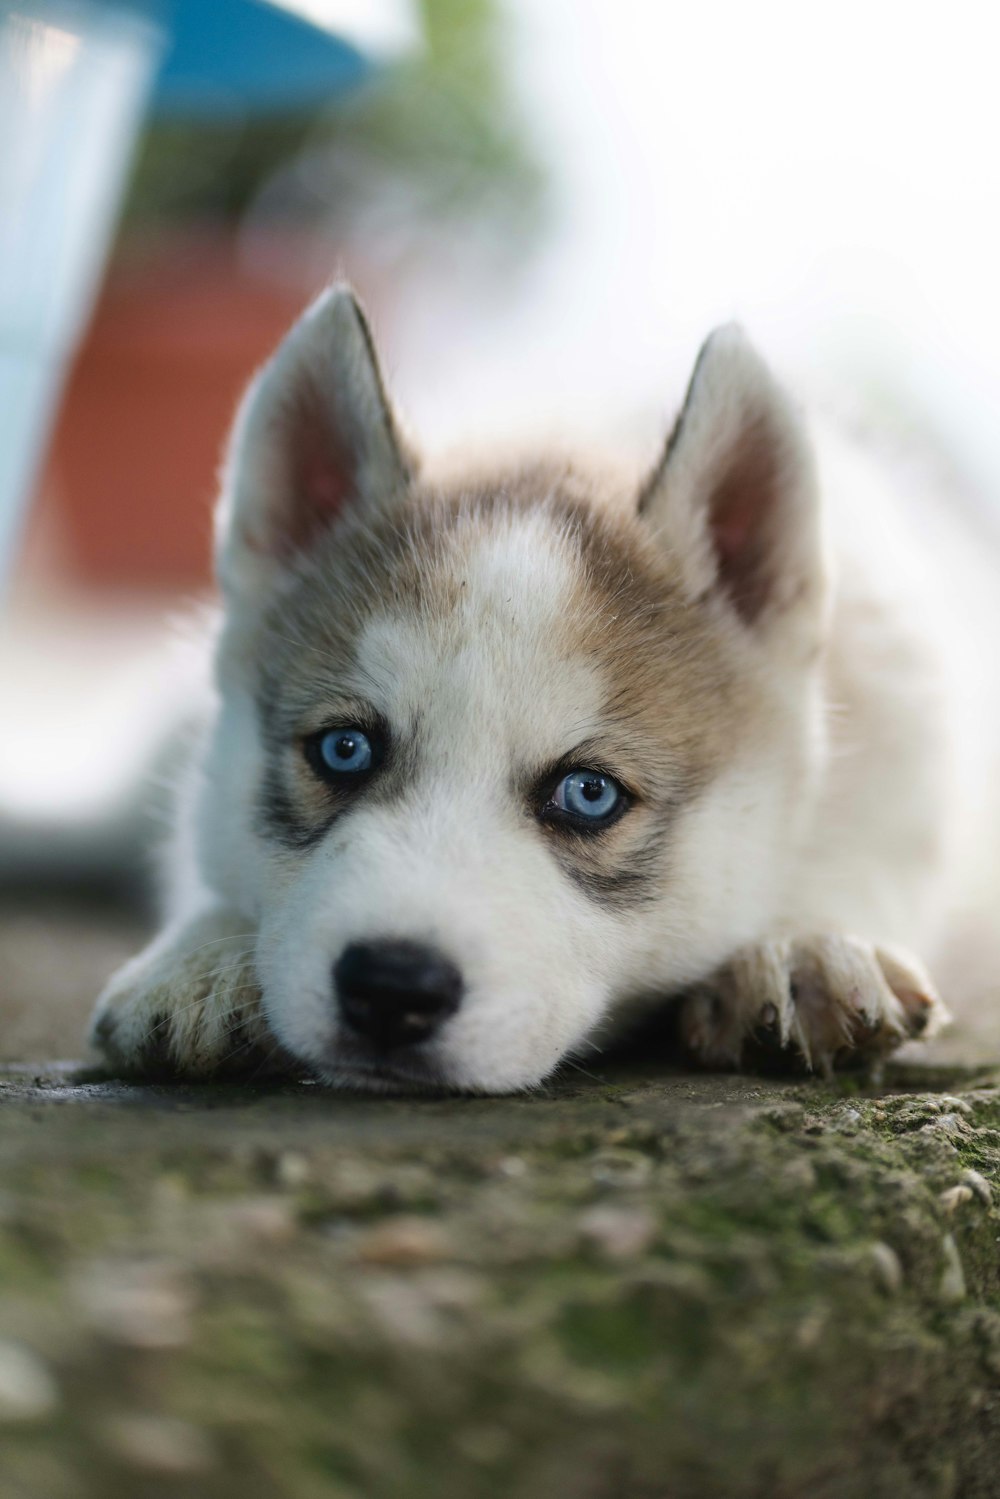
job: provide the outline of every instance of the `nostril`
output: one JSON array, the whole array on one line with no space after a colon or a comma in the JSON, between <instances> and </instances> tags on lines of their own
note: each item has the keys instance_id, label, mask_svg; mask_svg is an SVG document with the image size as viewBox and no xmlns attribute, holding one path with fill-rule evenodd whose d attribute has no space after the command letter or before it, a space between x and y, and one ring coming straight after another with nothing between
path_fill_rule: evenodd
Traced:
<instances>
[{"instance_id":1,"label":"nostril","mask_svg":"<svg viewBox=\"0 0 1000 1499\"><path fill-rule=\"evenodd\" d=\"M334 966L333 976L342 1018L353 1031L383 1048L418 1044L430 1038L459 1007L463 988L462 974L453 962L434 949L414 942L389 940L351 943Z\"/></svg>"}]
</instances>

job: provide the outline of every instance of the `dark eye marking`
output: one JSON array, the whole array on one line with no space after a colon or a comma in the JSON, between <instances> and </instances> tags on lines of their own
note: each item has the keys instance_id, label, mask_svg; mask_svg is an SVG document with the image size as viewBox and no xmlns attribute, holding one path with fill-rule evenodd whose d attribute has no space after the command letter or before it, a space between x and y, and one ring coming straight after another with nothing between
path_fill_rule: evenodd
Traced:
<instances>
[{"instance_id":1,"label":"dark eye marking","mask_svg":"<svg viewBox=\"0 0 1000 1499\"><path fill-rule=\"evenodd\" d=\"M654 903L657 898L657 880L659 865L655 856L660 851L655 849L633 863L630 867L607 872L567 866L566 873L570 880L586 895L597 904L619 911L639 908L644 905Z\"/></svg>"},{"instance_id":2,"label":"dark eye marking","mask_svg":"<svg viewBox=\"0 0 1000 1499\"><path fill-rule=\"evenodd\" d=\"M287 731L274 730L268 735L269 755L258 803L258 829L263 835L293 850L304 850L321 841L336 820L353 804L357 795L370 785L391 758L388 728L377 715L361 712L296 738ZM299 770L299 794L295 790L296 777L290 773L289 756L292 764L305 762L312 787L311 793L301 787L302 774Z\"/></svg>"},{"instance_id":3,"label":"dark eye marking","mask_svg":"<svg viewBox=\"0 0 1000 1499\"><path fill-rule=\"evenodd\" d=\"M304 814L288 791L279 769L272 765L265 775L258 801L257 829L261 835L291 850L306 850L321 841L337 818L341 809L334 806L319 820Z\"/></svg>"},{"instance_id":4,"label":"dark eye marking","mask_svg":"<svg viewBox=\"0 0 1000 1499\"><path fill-rule=\"evenodd\" d=\"M546 829L555 832L549 846L567 879L598 905L624 912L657 901L671 866L671 830L680 811L696 793L697 785L678 770L669 783L639 790L624 774L603 762L599 744L590 743L578 746L537 780L531 800L536 819ZM607 841L602 835L638 807L644 814L618 838Z\"/></svg>"},{"instance_id":5,"label":"dark eye marking","mask_svg":"<svg viewBox=\"0 0 1000 1499\"><path fill-rule=\"evenodd\" d=\"M562 840L554 851L567 878L595 903L613 910L626 911L656 902L670 871L670 830L674 808L654 813L640 843L631 845L626 855L610 866L604 865L596 856L601 848L600 840L587 840L577 843L575 853L571 844Z\"/></svg>"}]
</instances>

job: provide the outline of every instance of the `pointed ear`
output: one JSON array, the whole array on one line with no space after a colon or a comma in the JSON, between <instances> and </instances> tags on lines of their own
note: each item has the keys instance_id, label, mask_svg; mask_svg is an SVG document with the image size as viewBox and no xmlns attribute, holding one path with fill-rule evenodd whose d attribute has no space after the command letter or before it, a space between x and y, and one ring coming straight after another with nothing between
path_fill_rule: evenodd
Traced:
<instances>
[{"instance_id":1,"label":"pointed ear","mask_svg":"<svg viewBox=\"0 0 1000 1499\"><path fill-rule=\"evenodd\" d=\"M229 593L251 592L279 581L283 572L349 505L380 505L397 495L411 477L411 461L399 438L383 385L367 323L351 290L334 285L306 311L250 385L237 414L224 469L223 490L216 518L216 566L221 585Z\"/></svg>"},{"instance_id":2,"label":"pointed ear","mask_svg":"<svg viewBox=\"0 0 1000 1499\"><path fill-rule=\"evenodd\" d=\"M701 349L681 413L661 460L640 495L640 509L680 563L693 598L719 590L747 627L764 630L804 609L819 615L825 592L818 501L811 448L799 414L738 326L726 325L712 334Z\"/></svg>"}]
</instances>

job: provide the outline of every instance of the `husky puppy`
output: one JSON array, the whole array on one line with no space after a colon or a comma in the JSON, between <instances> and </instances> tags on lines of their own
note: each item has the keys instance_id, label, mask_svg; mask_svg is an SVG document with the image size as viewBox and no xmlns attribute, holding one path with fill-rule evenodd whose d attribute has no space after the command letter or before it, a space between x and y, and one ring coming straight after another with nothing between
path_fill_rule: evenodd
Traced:
<instances>
[{"instance_id":1,"label":"husky puppy","mask_svg":"<svg viewBox=\"0 0 1000 1499\"><path fill-rule=\"evenodd\" d=\"M349 290L334 287L309 309L251 385L235 422L217 515L216 559L223 606L214 646L215 697L179 808L170 920L151 946L116 976L97 1005L92 1038L113 1066L138 1072L165 1064L190 1076L270 1061L352 1087L423 1086L494 1092L531 1088L568 1057L671 996L688 1053L708 1065L735 1065L762 1038L821 1069L935 1031L946 1013L914 949L932 956L961 895L987 778L968 725L973 657L958 622L945 622L885 494L850 455L819 466L800 414L735 326L708 338L662 458L641 486L554 460L446 479L423 471L396 427L363 315Z\"/></svg>"}]
</instances>

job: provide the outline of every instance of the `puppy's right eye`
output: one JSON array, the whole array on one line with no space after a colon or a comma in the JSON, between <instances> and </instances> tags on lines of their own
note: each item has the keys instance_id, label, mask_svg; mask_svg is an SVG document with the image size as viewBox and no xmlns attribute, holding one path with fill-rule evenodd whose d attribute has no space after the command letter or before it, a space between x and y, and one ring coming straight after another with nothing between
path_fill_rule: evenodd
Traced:
<instances>
[{"instance_id":1,"label":"puppy's right eye","mask_svg":"<svg viewBox=\"0 0 1000 1499\"><path fill-rule=\"evenodd\" d=\"M377 762L378 745L371 734L353 725L325 730L313 736L306 743L306 755L316 773L327 779L360 777L374 768Z\"/></svg>"}]
</instances>

